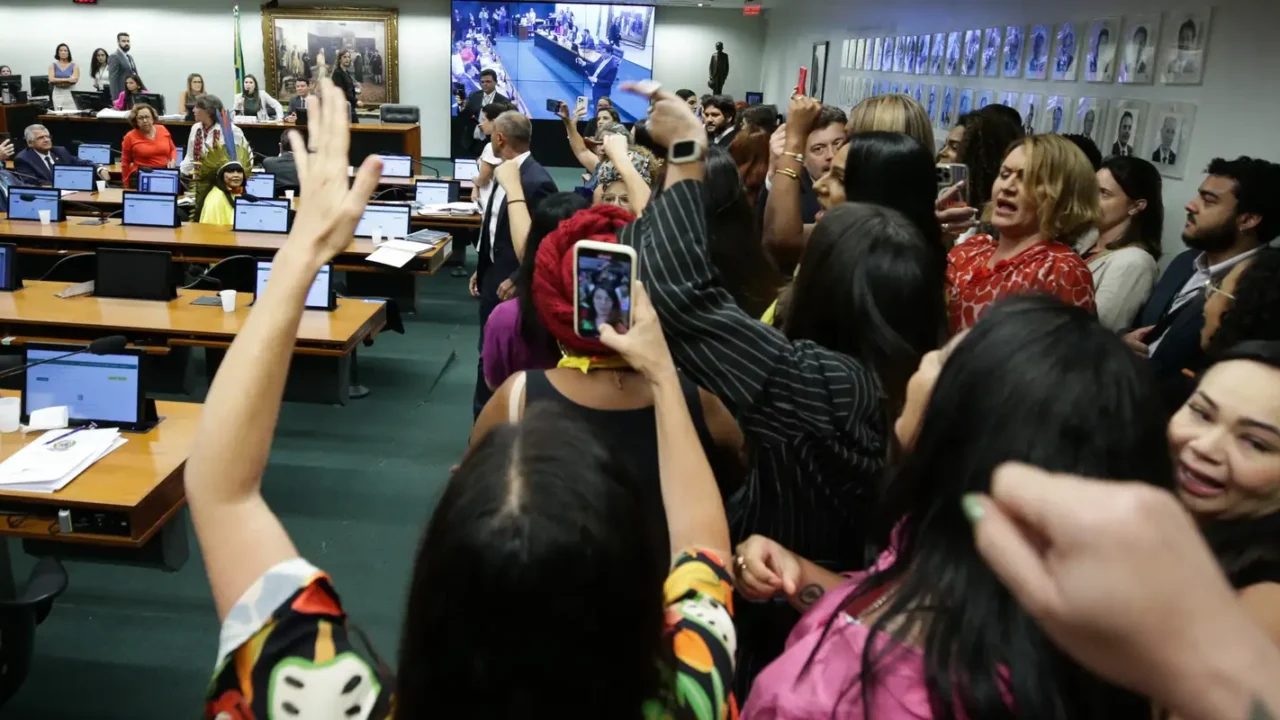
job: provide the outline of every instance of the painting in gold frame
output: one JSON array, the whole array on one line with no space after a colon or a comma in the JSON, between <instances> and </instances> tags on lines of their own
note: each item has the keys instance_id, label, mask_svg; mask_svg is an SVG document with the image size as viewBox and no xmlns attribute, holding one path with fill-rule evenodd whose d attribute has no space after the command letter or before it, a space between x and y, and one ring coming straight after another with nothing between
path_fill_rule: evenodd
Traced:
<instances>
[{"instance_id":1,"label":"painting in gold frame","mask_svg":"<svg viewBox=\"0 0 1280 720\"><path fill-rule=\"evenodd\" d=\"M339 52L346 50L352 53L351 74L356 83L359 100L366 106L398 102L398 10L389 8L289 7L262 9L263 54L267 86L275 97L285 104L296 95L295 80L301 77L313 83L331 74Z\"/></svg>"}]
</instances>

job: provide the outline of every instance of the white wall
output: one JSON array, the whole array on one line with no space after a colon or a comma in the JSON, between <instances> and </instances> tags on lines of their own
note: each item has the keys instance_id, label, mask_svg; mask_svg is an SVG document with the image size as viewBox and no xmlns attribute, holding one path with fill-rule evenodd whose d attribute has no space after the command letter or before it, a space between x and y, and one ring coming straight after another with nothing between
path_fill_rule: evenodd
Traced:
<instances>
[{"instance_id":1,"label":"white wall","mask_svg":"<svg viewBox=\"0 0 1280 720\"><path fill-rule=\"evenodd\" d=\"M761 84L762 53L767 25L763 17L743 17L740 8L730 9L659 7L657 11L656 49L654 77L670 89L689 88L700 95L708 92L709 64L717 41L723 42L730 59L730 72L723 91L741 101L747 91L760 91Z\"/></svg>"},{"instance_id":2,"label":"white wall","mask_svg":"<svg viewBox=\"0 0 1280 720\"><path fill-rule=\"evenodd\" d=\"M1020 80L948 78L949 84L1009 91L1140 99L1152 102L1179 101L1197 103L1198 109L1185 180L1165 179L1166 222L1163 242L1167 257L1184 249L1179 236L1185 217L1182 211L1203 178L1201 171L1213 157L1249 154L1280 162L1275 136L1280 109L1280 47L1275 44L1274 29L1280 26L1280 3L1275 0L1218 0L1213 15L1202 86L1089 84L1087 93L1068 83ZM1143 0L1082 0L1057 6L1016 0L986 0L981 3L957 3L950 0L845 0L837 5L818 0L791 0L787 11L769 10L763 66L766 99L784 96L794 84L797 67L808 64L813 41L830 40L832 57L826 89L829 98L837 91L834 79L840 75L840 41L849 38L942 32L1016 24L1044 24L1174 9L1171 5ZM1197 2L1179 7L1200 7Z\"/></svg>"}]
</instances>

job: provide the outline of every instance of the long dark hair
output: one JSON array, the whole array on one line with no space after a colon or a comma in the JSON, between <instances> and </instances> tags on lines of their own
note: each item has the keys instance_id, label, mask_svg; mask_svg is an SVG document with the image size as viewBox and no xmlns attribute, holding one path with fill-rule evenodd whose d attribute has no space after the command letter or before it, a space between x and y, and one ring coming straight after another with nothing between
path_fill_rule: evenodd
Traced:
<instances>
[{"instance_id":1,"label":"long dark hair","mask_svg":"<svg viewBox=\"0 0 1280 720\"><path fill-rule=\"evenodd\" d=\"M1110 250L1134 245L1140 247L1158 260L1161 255L1161 238L1164 219L1164 209L1162 195L1162 180L1159 172L1153 164L1141 158L1129 156L1111 156L1104 160L1101 170L1108 170L1127 197L1132 201L1145 200L1147 205L1132 222L1124 237L1111 245Z\"/></svg>"},{"instance_id":2,"label":"long dark hair","mask_svg":"<svg viewBox=\"0 0 1280 720\"><path fill-rule=\"evenodd\" d=\"M968 167L967 189L969 197L968 206L981 210L990 200L993 185L1005 156L1011 145L1024 136L1023 128L1006 114L999 112L986 112L985 108L964 115L957 122L966 129L958 150L958 161Z\"/></svg>"},{"instance_id":3,"label":"long dark hair","mask_svg":"<svg viewBox=\"0 0 1280 720\"><path fill-rule=\"evenodd\" d=\"M936 217L935 204L937 193L936 172L933 153L907 134L894 132L872 131L856 133L849 137L844 184L847 201L871 203L895 209L912 222L926 239L941 249L941 227Z\"/></svg>"},{"instance_id":4,"label":"long dark hair","mask_svg":"<svg viewBox=\"0 0 1280 720\"><path fill-rule=\"evenodd\" d=\"M978 555L960 503L965 493L989 491L992 472L1003 462L1016 459L1048 470L1169 485L1172 471L1160 402L1147 370L1114 334L1100 326L1092 314L1045 296L1021 296L998 301L952 351L936 381L916 439L892 475L875 515L884 525L876 529L883 543L892 543L897 557L891 566L874 572L849 595L853 598L891 589L883 612L869 627L870 636L919 637L934 718L1066 718L1145 717L1149 710L1144 700L1099 681L1056 649ZM867 643L863 650L859 688L866 708L880 678L878 665L900 645Z\"/></svg>"},{"instance_id":5,"label":"long dark hair","mask_svg":"<svg viewBox=\"0 0 1280 720\"><path fill-rule=\"evenodd\" d=\"M944 297L945 259L938 238L926 239L912 221L892 208L863 203L846 203L829 210L815 227L803 253L784 320L784 331L791 340L806 339L864 362L876 373L886 398L884 419L891 420L901 409L907 382L924 354L940 346L947 331Z\"/></svg>"},{"instance_id":6,"label":"long dark hair","mask_svg":"<svg viewBox=\"0 0 1280 720\"><path fill-rule=\"evenodd\" d=\"M453 709L472 717L640 717L643 701L660 697L664 607L662 589L669 553L646 511L629 463L605 447L589 428L552 403L530 406L522 423L498 428L472 449L450 481L431 519L417 554L401 638L397 693L397 716L424 717ZM572 668L572 700L566 701L565 669Z\"/></svg>"},{"instance_id":7,"label":"long dark hair","mask_svg":"<svg viewBox=\"0 0 1280 720\"><path fill-rule=\"evenodd\" d=\"M784 279L764 250L761 231L757 223L757 215L750 206L737 165L730 153L720 147L710 147L706 159L703 189L709 235L707 253L720 278L720 283L730 294L738 306L751 317L759 317L776 299Z\"/></svg>"},{"instance_id":8,"label":"long dark hair","mask_svg":"<svg viewBox=\"0 0 1280 720\"><path fill-rule=\"evenodd\" d=\"M97 48L93 52L90 65L90 73L91 77L96 75L101 68L106 66L109 61L109 55L105 49L101 48ZM97 54L101 52L108 59L100 62Z\"/></svg>"},{"instance_id":9,"label":"long dark hair","mask_svg":"<svg viewBox=\"0 0 1280 720\"><path fill-rule=\"evenodd\" d=\"M520 335L528 348L545 347L549 357L557 357L560 353L557 341L547 331L540 319L534 304L532 288L536 255L543 239L563 221L583 209L590 207L590 201L575 192L560 192L547 197L539 202L532 215L530 231L525 243L524 255L516 277L516 290L520 312Z\"/></svg>"}]
</instances>

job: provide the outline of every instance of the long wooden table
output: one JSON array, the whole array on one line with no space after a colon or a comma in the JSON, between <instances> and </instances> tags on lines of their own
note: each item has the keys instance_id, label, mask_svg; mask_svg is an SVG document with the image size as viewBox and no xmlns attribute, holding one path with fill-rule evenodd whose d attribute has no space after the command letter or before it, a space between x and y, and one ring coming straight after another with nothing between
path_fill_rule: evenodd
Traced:
<instances>
[{"instance_id":1,"label":"long wooden table","mask_svg":"<svg viewBox=\"0 0 1280 720\"><path fill-rule=\"evenodd\" d=\"M358 165L370 154L397 154L408 155L416 160L421 157L421 126L414 124L357 123L351 126L350 158L353 165ZM47 127L56 145L69 147L73 141L106 144L118 149L124 136L130 129L125 118L100 118L89 116L40 115L37 121ZM291 123L236 123L249 143L256 151L274 155L284 131L293 127L305 133L306 126L298 126ZM185 147L193 122L179 120L162 120L160 124L166 127L179 147ZM15 146L20 150L26 145L15 136Z\"/></svg>"}]
</instances>

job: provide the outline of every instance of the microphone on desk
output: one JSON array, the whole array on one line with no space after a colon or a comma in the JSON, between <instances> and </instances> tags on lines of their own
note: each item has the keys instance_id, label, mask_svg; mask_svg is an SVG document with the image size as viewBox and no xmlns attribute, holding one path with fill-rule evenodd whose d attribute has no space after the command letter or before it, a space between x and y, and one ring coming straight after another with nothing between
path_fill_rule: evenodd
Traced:
<instances>
[{"instance_id":1,"label":"microphone on desk","mask_svg":"<svg viewBox=\"0 0 1280 720\"><path fill-rule=\"evenodd\" d=\"M409 159L421 167L428 168L434 172L436 178L440 178L441 174L439 170L433 166L427 163L417 159L411 158Z\"/></svg>"},{"instance_id":2,"label":"microphone on desk","mask_svg":"<svg viewBox=\"0 0 1280 720\"><path fill-rule=\"evenodd\" d=\"M47 363L64 359L71 356L82 354L90 354L99 355L119 353L125 349L129 341L124 335L114 335L96 339L90 342L88 346L65 354L30 363L0 372L0 379L23 372L30 368Z\"/></svg>"},{"instance_id":3,"label":"microphone on desk","mask_svg":"<svg viewBox=\"0 0 1280 720\"><path fill-rule=\"evenodd\" d=\"M23 178L30 181L33 181L36 185L41 186L45 183L44 179L39 177L20 172L15 170L7 170L7 172L18 178ZM19 187L14 189L20 189Z\"/></svg>"},{"instance_id":4,"label":"microphone on desk","mask_svg":"<svg viewBox=\"0 0 1280 720\"><path fill-rule=\"evenodd\" d=\"M104 208L76 201L69 201L62 198L62 203L66 206L79 207L95 213L95 217L81 223L81 225L105 225L110 218L123 212L123 208L109 212L105 212Z\"/></svg>"}]
</instances>

